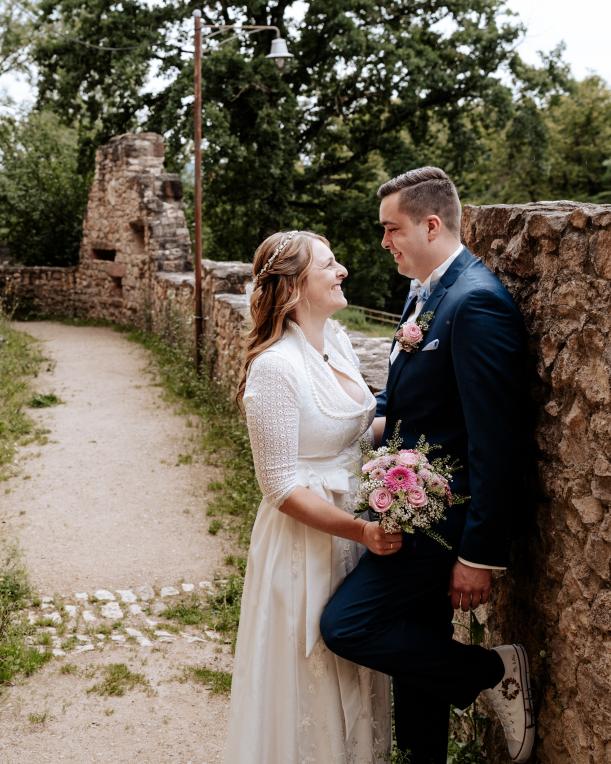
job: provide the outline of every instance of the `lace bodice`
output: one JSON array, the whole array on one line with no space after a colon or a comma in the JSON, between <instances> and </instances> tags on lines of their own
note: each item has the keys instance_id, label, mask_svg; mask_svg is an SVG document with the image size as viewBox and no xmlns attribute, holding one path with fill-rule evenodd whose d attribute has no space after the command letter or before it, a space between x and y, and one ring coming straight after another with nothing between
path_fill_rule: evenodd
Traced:
<instances>
[{"instance_id":1,"label":"lace bodice","mask_svg":"<svg viewBox=\"0 0 611 764\"><path fill-rule=\"evenodd\" d=\"M358 441L373 419L376 401L358 372L358 360L344 331L334 322L328 322L325 334L325 352L328 356L328 362L309 344L299 327L291 322L283 338L255 359L250 370L245 390L244 403L258 482L265 498L278 507L295 487L304 483L299 479L300 467L306 462L326 472L328 460L337 465L338 457L353 465L359 454ZM364 393L363 403L359 403L347 394L340 384L331 366L349 377L361 387Z\"/></svg>"}]
</instances>

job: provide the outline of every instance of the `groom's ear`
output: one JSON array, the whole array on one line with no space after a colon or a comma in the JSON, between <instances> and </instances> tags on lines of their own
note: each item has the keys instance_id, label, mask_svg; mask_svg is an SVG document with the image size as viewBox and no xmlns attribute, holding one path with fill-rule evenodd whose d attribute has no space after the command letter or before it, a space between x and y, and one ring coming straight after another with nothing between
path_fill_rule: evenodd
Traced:
<instances>
[{"instance_id":1,"label":"groom's ear","mask_svg":"<svg viewBox=\"0 0 611 764\"><path fill-rule=\"evenodd\" d=\"M426 217L427 231L429 241L433 241L438 237L441 232L443 225L442 221L437 215L431 214Z\"/></svg>"}]
</instances>

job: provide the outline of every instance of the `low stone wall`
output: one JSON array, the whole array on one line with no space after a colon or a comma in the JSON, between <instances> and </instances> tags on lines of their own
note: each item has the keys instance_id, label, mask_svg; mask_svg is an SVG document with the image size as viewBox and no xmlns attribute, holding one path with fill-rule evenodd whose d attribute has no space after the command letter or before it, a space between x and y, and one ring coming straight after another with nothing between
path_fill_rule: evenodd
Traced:
<instances>
[{"instance_id":1,"label":"low stone wall","mask_svg":"<svg viewBox=\"0 0 611 764\"><path fill-rule=\"evenodd\" d=\"M495 594L487 622L490 643L523 641L531 656L537 707L539 744L536 760L548 764L599 764L607 759L609 680L611 673L611 594L609 590L611 471L609 447L611 440L610 386L611 272L611 207L560 202L510 206L466 207L463 220L463 239L509 287L526 321L533 363L533 396L537 404L536 434L541 495L532 524L516 549L514 563ZM491 761L504 761L503 745L497 734L495 742L490 741Z\"/></svg>"},{"instance_id":2,"label":"low stone wall","mask_svg":"<svg viewBox=\"0 0 611 764\"><path fill-rule=\"evenodd\" d=\"M245 293L245 285L251 278L251 268L249 264L232 262L220 263L204 260L202 264L202 293L203 321L202 353L208 372L231 393L236 389L245 349L246 322L248 311L248 301ZM152 300L152 327L154 331L172 341L182 342L186 347L194 347L194 297L195 281L193 273L177 274L160 273L154 278Z\"/></svg>"},{"instance_id":3,"label":"low stone wall","mask_svg":"<svg viewBox=\"0 0 611 764\"><path fill-rule=\"evenodd\" d=\"M34 267L4 266L0 269L0 307L10 314L15 309L20 309L24 313L57 315L71 317L75 314L76 282L77 267L62 268L58 267Z\"/></svg>"}]
</instances>

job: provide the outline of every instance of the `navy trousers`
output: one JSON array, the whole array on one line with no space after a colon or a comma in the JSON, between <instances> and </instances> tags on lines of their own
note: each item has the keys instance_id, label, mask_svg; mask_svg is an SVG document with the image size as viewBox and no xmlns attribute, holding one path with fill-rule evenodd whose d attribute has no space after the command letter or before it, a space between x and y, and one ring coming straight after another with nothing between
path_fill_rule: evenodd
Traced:
<instances>
[{"instance_id":1,"label":"navy trousers","mask_svg":"<svg viewBox=\"0 0 611 764\"><path fill-rule=\"evenodd\" d=\"M452 610L448 593L451 570L456 558L454 554L432 546L436 542L404 535L404 545L396 555L379 556L366 551L357 566L339 587L325 608L321 620L321 634L329 649L343 658L389 675L393 678L395 729L398 749L411 752L411 764L446 764L450 703L462 709L472 703L482 689L492 687L501 680L504 672L502 661L496 653L478 646L465 645L453 639Z\"/></svg>"}]
</instances>

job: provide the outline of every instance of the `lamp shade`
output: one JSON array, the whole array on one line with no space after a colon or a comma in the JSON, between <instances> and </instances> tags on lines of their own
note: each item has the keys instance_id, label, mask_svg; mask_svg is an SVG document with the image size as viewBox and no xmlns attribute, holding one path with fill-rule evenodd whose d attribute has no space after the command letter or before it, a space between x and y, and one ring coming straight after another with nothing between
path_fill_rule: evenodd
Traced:
<instances>
[{"instance_id":1,"label":"lamp shade","mask_svg":"<svg viewBox=\"0 0 611 764\"><path fill-rule=\"evenodd\" d=\"M279 37L272 40L270 52L266 57L275 61L278 68L282 68L284 66L285 60L294 57L293 55L288 52L286 41L282 38Z\"/></svg>"}]
</instances>

